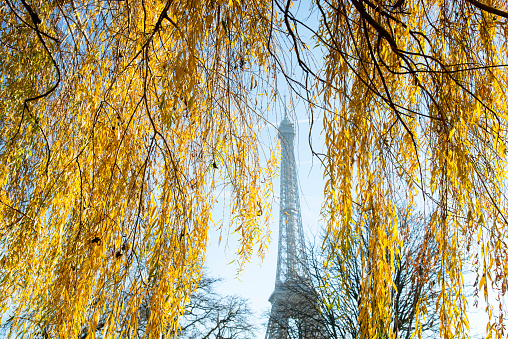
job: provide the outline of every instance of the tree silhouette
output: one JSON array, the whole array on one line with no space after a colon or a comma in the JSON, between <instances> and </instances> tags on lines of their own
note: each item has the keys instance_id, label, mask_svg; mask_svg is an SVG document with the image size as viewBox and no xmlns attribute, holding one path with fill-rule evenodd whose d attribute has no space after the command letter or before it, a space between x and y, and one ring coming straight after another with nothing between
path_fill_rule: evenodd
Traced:
<instances>
[{"instance_id":1,"label":"tree silhouette","mask_svg":"<svg viewBox=\"0 0 508 339\"><path fill-rule=\"evenodd\" d=\"M293 315L294 320L292 324L278 324L287 327L287 338L300 338L299 322L310 319L320 331L323 338L346 339L360 338L362 329L362 312L376 313L377 304L372 304L370 310L363 309L362 298L372 292L376 285L385 281L367 280L368 270L376 270L376 266L364 261L368 258L369 243L372 239L367 225L365 232L348 248L336 248L334 252L330 243L324 246L314 245L308 247L307 264L311 279L308 286L293 285L292 293L296 302L285 304L285 312ZM440 319L436 303L438 294L437 287L439 256L437 245L430 234L425 234L425 220L420 213L411 214L407 209L399 208L398 213L403 242L402 246L398 247L392 259L393 265L391 273L394 284L391 289L393 303L385 306L390 309L390 322L377 325L376 332L379 337L389 337L394 335L402 339L409 339L417 329L422 337L433 338L439 335ZM425 313L418 313L418 309L424 309Z\"/></svg>"}]
</instances>

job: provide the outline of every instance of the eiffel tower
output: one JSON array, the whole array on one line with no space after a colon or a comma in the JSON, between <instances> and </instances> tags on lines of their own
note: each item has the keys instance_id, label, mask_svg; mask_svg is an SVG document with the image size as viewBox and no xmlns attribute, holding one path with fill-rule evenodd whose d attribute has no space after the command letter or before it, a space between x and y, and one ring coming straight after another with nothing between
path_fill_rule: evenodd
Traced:
<instances>
[{"instance_id":1,"label":"eiffel tower","mask_svg":"<svg viewBox=\"0 0 508 339\"><path fill-rule=\"evenodd\" d=\"M325 338L323 325L319 322L319 312L317 308L317 295L312 286L305 253L305 246L303 233L296 167L294 152L294 126L288 119L286 114L279 127L279 136L282 157L281 163L280 204L278 254L275 288L269 300L272 305L265 339L290 339L294 338L305 339Z\"/></svg>"}]
</instances>

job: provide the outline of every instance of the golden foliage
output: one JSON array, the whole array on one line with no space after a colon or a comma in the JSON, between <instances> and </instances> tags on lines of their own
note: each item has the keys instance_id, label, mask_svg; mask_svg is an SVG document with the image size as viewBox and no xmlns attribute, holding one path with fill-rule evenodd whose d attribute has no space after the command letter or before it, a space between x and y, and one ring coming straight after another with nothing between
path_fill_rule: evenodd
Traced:
<instances>
[{"instance_id":1,"label":"golden foliage","mask_svg":"<svg viewBox=\"0 0 508 339\"><path fill-rule=\"evenodd\" d=\"M402 241L397 225L395 203L397 194L404 192L409 201L432 211L427 230L438 242L439 254L429 268L439 270L439 306L442 338L466 337L468 329L464 291L463 262L470 254L474 255L479 276L483 276L479 288L503 296L507 286L507 242L506 158L508 57L506 46L507 34L508 4L503 1L401 1L336 0L316 3L321 22L316 36L325 53L325 67L321 73L322 80L317 86L328 109L324 119L327 151L325 175L328 179L325 195L329 236L346 249L369 224L369 255L362 258L364 265L363 282L365 286L360 313L363 320L361 338L388 336L395 338L396 334L386 328L394 321L388 305L393 304L392 279L394 251ZM489 335L503 336L503 308L495 317L489 307ZM415 311L417 318L416 334L421 335L420 321L426 312L424 302ZM357 206L368 223L352 223L352 216Z\"/></svg>"},{"instance_id":2,"label":"golden foliage","mask_svg":"<svg viewBox=\"0 0 508 339\"><path fill-rule=\"evenodd\" d=\"M14 314L12 332L62 338L93 337L100 317L103 338L130 336L137 331L140 305L148 301L150 314L144 335L154 338L175 333L184 306L200 275L215 198L214 189L219 184L229 185L232 197L231 211L236 230L242 236L238 251L240 261L248 259L257 243L261 252L266 237L272 174L276 162L273 155L259 153L255 126L265 123L256 113L255 101L248 101L254 79L268 75L273 69L267 58L266 44L271 28L269 3L263 0L250 2L206 0L172 1L149 0L131 1L8 1L0 6L1 69L0 120L0 314L10 308Z\"/></svg>"},{"instance_id":3,"label":"golden foliage","mask_svg":"<svg viewBox=\"0 0 508 339\"><path fill-rule=\"evenodd\" d=\"M293 43L291 52L315 85L309 94L325 109L325 212L332 247L347 249L369 227L368 255L362 256L364 275L360 309L363 338L397 336L392 330L393 260L402 244L395 210L395 193L405 191L411 206L420 205L433 210L425 235L434 237L440 253L427 268L439 270L441 336L445 337L466 336L468 324L464 294L463 259L472 254L481 293L504 295L508 286L506 173L508 4L500 0L334 0L313 2L320 24L314 35L325 57L323 68L314 72L306 62L291 1L185 0L74 1L6 0L0 7L0 132L0 310L15 309L14 323L26 325L25 334L47 333L60 337L95 336L84 328L96 328L100 317L105 338L136 332L140 304L149 300L148 337L175 333L178 317L200 273L214 201L214 186L224 183L231 187L234 228L241 236L239 257L247 260L257 242L263 246L269 214L267 200L275 161L272 152L264 156L259 148L256 127L264 122L257 110L253 93L259 79L264 91L283 50L274 45L276 31ZM503 308L495 314L489 305L489 336L504 336ZM420 335L419 321L426 313L424 301L417 303L415 334ZM361 222L354 224L352 214L359 208Z\"/></svg>"}]
</instances>

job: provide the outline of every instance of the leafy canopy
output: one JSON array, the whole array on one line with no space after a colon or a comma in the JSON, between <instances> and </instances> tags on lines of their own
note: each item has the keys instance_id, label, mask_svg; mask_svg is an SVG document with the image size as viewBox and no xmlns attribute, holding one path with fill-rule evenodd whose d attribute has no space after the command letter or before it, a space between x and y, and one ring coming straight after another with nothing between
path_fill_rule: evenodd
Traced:
<instances>
[{"instance_id":1,"label":"leafy canopy","mask_svg":"<svg viewBox=\"0 0 508 339\"><path fill-rule=\"evenodd\" d=\"M231 192L231 209L235 229L241 236L238 252L239 261L246 260L255 249L262 252L267 234L268 200L275 161L274 154L259 152L255 126L264 123L249 93L274 69L267 58L266 43L270 34L270 10L267 2L189 1L8 1L0 5L1 70L0 127L0 315L10 307L14 320L13 333L75 339L85 327L94 329L105 311L109 315L102 323L104 339L137 332L140 306L148 300L150 312L145 335L155 338L165 333L176 333L178 319L200 276L215 197L214 189L225 184Z\"/></svg>"},{"instance_id":2,"label":"leafy canopy","mask_svg":"<svg viewBox=\"0 0 508 339\"><path fill-rule=\"evenodd\" d=\"M361 338L372 338L379 328L394 322L390 306L394 303L392 272L396 270L391 259L397 256L397 244L402 242L397 221L395 202L400 191L405 192L408 200L427 209L430 219L426 229L438 245L438 255L427 269L438 271L439 294L437 300L441 326L440 334L445 338L466 336L468 329L463 271L463 261L471 255L480 279L477 287L487 300L488 294L503 295L508 287L506 169L508 56L506 46L508 38L508 4L503 1L397 1L316 1L320 21L316 39L325 53L325 63L315 87L327 109L324 118L324 133L326 137L325 175L327 179L325 198L329 236L335 244L348 248L369 224L370 235L368 256L363 256L363 296L359 312L362 320ZM487 309L490 321L487 331L489 335L504 336L503 307L496 314L490 305ZM426 308L422 301L414 310L418 316L416 333L420 335ZM365 222L352 223L352 216L358 207Z\"/></svg>"},{"instance_id":3,"label":"leafy canopy","mask_svg":"<svg viewBox=\"0 0 508 339\"><path fill-rule=\"evenodd\" d=\"M117 329L128 333L137 329L137 313L142 300L150 300L151 310L147 333L151 338L176 329L177 320L200 273L217 185L229 185L235 232L240 233L239 257L247 260L256 244L263 246L267 236L268 200L275 158L269 148L264 154L256 127L268 116L256 103L256 94L270 89L276 69L290 75L283 62L289 52L304 73L309 110L324 110L325 214L329 244L346 252L369 225L368 251L362 258L364 291L359 308L362 338L373 338L381 332L394 337L392 308L394 260L403 240L399 233L395 203L396 192L406 192L408 200L431 211L425 234L434 238L439 253L425 269L438 269L438 306L442 337L466 336L468 327L462 261L471 254L478 274L478 292L502 296L507 289L506 136L508 4L500 0L314 0L311 5L319 21L316 27L299 19L292 1L209 0L51 1L6 0L0 7L0 100L0 250L0 308L12 307L17 323L27 325L25 334L46 333L75 338L85 323L93 327L105 307L114 307L102 333L111 338ZM306 59L308 48L300 38L301 28L311 29L324 60L316 70ZM503 308L495 312L489 305L489 336L504 336ZM419 320L427 312L423 301L414 308ZM361 214L357 223L351 216L359 209ZM417 319L415 333L421 335Z\"/></svg>"}]
</instances>

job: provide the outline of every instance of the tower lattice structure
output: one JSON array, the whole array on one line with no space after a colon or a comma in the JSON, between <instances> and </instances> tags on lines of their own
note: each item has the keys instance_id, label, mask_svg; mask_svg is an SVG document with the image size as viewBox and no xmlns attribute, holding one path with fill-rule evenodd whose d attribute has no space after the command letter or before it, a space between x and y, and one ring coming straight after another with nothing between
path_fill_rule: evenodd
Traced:
<instances>
[{"instance_id":1,"label":"tower lattice structure","mask_svg":"<svg viewBox=\"0 0 508 339\"><path fill-rule=\"evenodd\" d=\"M280 202L278 254L275 288L269 300L272 305L265 339L286 339L295 338L306 339L325 338L324 329L319 320L319 315L317 307L317 295L311 284L305 250L305 245L303 233L294 148L294 140L295 134L293 125L285 116L279 127L279 137L282 157L281 163Z\"/></svg>"}]
</instances>

